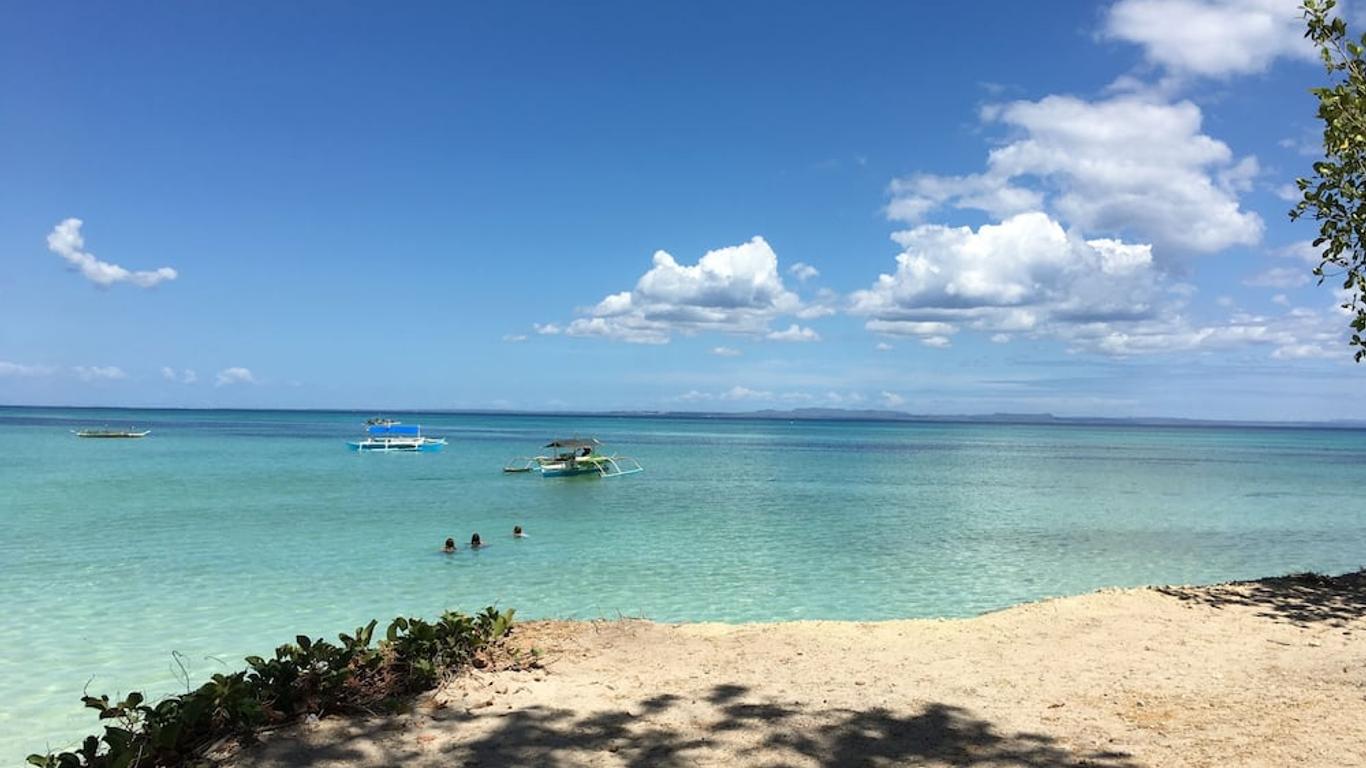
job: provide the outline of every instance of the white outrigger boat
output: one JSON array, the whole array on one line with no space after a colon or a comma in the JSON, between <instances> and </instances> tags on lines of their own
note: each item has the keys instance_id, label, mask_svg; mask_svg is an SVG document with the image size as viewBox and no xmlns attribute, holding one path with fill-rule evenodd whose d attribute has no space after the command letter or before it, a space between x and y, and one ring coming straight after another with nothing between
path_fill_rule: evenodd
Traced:
<instances>
[{"instance_id":1,"label":"white outrigger boat","mask_svg":"<svg viewBox=\"0 0 1366 768\"><path fill-rule=\"evenodd\" d=\"M350 448L359 452L429 452L439 450L448 443L445 438L435 438L423 436L419 425L406 425L389 420L392 423L376 423L367 425L365 439L348 443Z\"/></svg>"},{"instance_id":2,"label":"white outrigger boat","mask_svg":"<svg viewBox=\"0 0 1366 768\"><path fill-rule=\"evenodd\" d=\"M150 434L150 430L135 430L131 429L125 430L105 428L99 429L88 429L72 430L72 434L80 438L113 439L130 439L143 438Z\"/></svg>"},{"instance_id":3,"label":"white outrigger boat","mask_svg":"<svg viewBox=\"0 0 1366 768\"><path fill-rule=\"evenodd\" d=\"M563 477L581 475L594 475L606 478L643 472L643 468L635 458L617 455L608 456L597 453L601 441L591 438L565 438L553 440L544 447L555 450L551 455L518 458L508 462L502 470L506 473L539 472L542 477Z\"/></svg>"}]
</instances>

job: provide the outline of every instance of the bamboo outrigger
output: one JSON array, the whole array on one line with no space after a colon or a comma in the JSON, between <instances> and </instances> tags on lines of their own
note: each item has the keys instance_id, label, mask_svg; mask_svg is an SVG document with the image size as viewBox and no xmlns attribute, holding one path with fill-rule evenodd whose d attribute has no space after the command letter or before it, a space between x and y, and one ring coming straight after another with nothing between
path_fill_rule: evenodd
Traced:
<instances>
[{"instance_id":1,"label":"bamboo outrigger","mask_svg":"<svg viewBox=\"0 0 1366 768\"><path fill-rule=\"evenodd\" d=\"M581 475L594 475L606 478L615 477L642 472L643 468L635 458L617 455L602 455L596 451L603 444L595 438L575 438L556 439L544 446L555 451L549 455L516 458L510 461L502 468L505 473L539 472L542 477L563 477Z\"/></svg>"}]
</instances>

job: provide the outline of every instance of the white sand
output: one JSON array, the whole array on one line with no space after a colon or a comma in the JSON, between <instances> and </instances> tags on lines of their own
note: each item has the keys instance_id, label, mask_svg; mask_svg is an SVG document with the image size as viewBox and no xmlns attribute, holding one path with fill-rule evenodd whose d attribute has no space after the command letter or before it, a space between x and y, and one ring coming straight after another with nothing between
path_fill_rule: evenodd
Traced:
<instances>
[{"instance_id":1,"label":"white sand","mask_svg":"<svg viewBox=\"0 0 1366 768\"><path fill-rule=\"evenodd\" d=\"M513 645L543 650L544 669L470 673L423 700L411 714L373 719L332 719L271 734L236 759L236 766L662 765L1283 766L1366 766L1366 580L1356 575L1327 585L1277 580L1179 591L1126 590L1048 601L967 620L915 620L872 623L808 622L761 625L664 625L638 621L530 623L518 628Z\"/></svg>"}]
</instances>

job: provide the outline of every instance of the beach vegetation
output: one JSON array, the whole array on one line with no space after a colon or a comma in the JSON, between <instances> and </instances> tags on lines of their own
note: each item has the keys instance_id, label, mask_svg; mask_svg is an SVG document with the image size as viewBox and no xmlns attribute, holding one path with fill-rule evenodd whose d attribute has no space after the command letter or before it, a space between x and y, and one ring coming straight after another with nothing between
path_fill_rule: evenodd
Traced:
<instances>
[{"instance_id":1,"label":"beach vegetation","mask_svg":"<svg viewBox=\"0 0 1366 768\"><path fill-rule=\"evenodd\" d=\"M1342 308L1348 312L1351 331L1350 346L1355 347L1356 362L1366 359L1366 179L1366 58L1366 34L1358 40L1349 34L1345 20L1335 14L1336 0L1305 0L1302 7L1307 26L1306 37L1316 45L1329 77L1329 84L1311 89L1318 101L1317 116L1322 122L1323 159L1313 164L1313 175L1295 181L1302 197L1289 214L1292 220L1308 215L1319 224L1319 235L1311 242L1321 263L1313 270L1321 285L1328 278L1341 279L1344 296Z\"/></svg>"},{"instance_id":2,"label":"beach vegetation","mask_svg":"<svg viewBox=\"0 0 1366 768\"><path fill-rule=\"evenodd\" d=\"M279 726L309 716L372 711L412 693L431 689L444 678L478 662L511 631L514 612L490 608L473 615L447 611L436 621L405 617L393 619L380 643L372 643L377 622L373 620L350 633L340 633L336 643L299 634L294 643L278 646L272 657L248 656L245 669L229 674L215 674L198 688L151 703L138 691L115 701L106 695L82 697L83 705L98 712L100 721L108 721L100 734L86 737L78 748L66 752L28 756L28 764L45 768L145 768L208 764L207 753L232 740L247 740L262 728Z\"/></svg>"}]
</instances>

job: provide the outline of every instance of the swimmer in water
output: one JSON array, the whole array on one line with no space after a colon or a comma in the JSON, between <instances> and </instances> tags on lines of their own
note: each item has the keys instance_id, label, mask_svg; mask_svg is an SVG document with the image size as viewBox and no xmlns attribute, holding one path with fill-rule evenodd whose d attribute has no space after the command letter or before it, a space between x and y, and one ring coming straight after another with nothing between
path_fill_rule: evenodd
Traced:
<instances>
[{"instance_id":1,"label":"swimmer in water","mask_svg":"<svg viewBox=\"0 0 1366 768\"><path fill-rule=\"evenodd\" d=\"M475 549L480 548L483 544L480 535L476 532L472 535L470 543L470 547Z\"/></svg>"},{"instance_id":2,"label":"swimmer in water","mask_svg":"<svg viewBox=\"0 0 1366 768\"><path fill-rule=\"evenodd\" d=\"M525 533L520 525L514 526L513 535L516 538L525 538L526 534Z\"/></svg>"},{"instance_id":3,"label":"swimmer in water","mask_svg":"<svg viewBox=\"0 0 1366 768\"><path fill-rule=\"evenodd\" d=\"M455 543L453 539L448 537L445 541L443 548L443 552L448 554L456 552L456 547Z\"/></svg>"}]
</instances>

